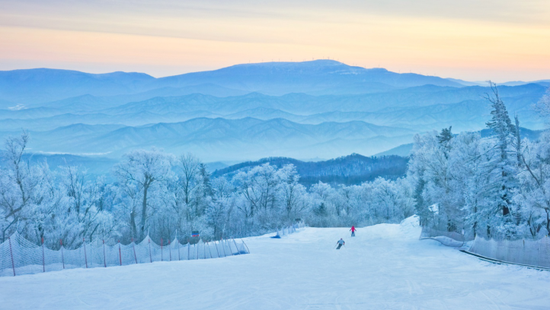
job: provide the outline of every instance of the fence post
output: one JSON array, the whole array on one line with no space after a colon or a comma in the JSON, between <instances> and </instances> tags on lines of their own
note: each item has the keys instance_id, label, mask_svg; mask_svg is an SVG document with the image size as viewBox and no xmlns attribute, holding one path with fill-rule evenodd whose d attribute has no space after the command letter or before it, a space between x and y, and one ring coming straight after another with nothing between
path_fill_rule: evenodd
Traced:
<instances>
[{"instance_id":1,"label":"fence post","mask_svg":"<svg viewBox=\"0 0 550 310\"><path fill-rule=\"evenodd\" d=\"M45 258L44 243L44 237L41 238L42 244L42 250L43 266L43 272L45 272Z\"/></svg>"},{"instance_id":2,"label":"fence post","mask_svg":"<svg viewBox=\"0 0 550 310\"><path fill-rule=\"evenodd\" d=\"M226 257L227 256L225 246L225 240L222 239L222 248L224 253L224 257Z\"/></svg>"},{"instance_id":3,"label":"fence post","mask_svg":"<svg viewBox=\"0 0 550 310\"><path fill-rule=\"evenodd\" d=\"M138 265L137 257L135 249L135 243L133 237L132 239L132 243L134 255L136 265L137 263Z\"/></svg>"},{"instance_id":4,"label":"fence post","mask_svg":"<svg viewBox=\"0 0 550 310\"><path fill-rule=\"evenodd\" d=\"M106 269L106 258L105 247L105 243L103 238L102 243L103 241L103 246L104 262L104 266Z\"/></svg>"},{"instance_id":5,"label":"fence post","mask_svg":"<svg viewBox=\"0 0 550 310\"><path fill-rule=\"evenodd\" d=\"M176 236L176 240L177 244L176 242L177 245L176 245L178 248L178 260L181 260L180 249L180 245L182 244L180 244L178 239L177 238Z\"/></svg>"},{"instance_id":6,"label":"fence post","mask_svg":"<svg viewBox=\"0 0 550 310\"><path fill-rule=\"evenodd\" d=\"M199 258L199 244L197 241L196 245L197 249L196 253L197 251L196 256L197 254L197 261ZM200 239L199 240L200 242Z\"/></svg>"},{"instance_id":7,"label":"fence post","mask_svg":"<svg viewBox=\"0 0 550 310\"><path fill-rule=\"evenodd\" d=\"M161 261L163 261L163 241L162 237L160 241L161 251Z\"/></svg>"},{"instance_id":8,"label":"fence post","mask_svg":"<svg viewBox=\"0 0 550 310\"><path fill-rule=\"evenodd\" d=\"M11 236L9 237L8 238L10 249L11 262L12 262L13 275L16 276L14 261L12 246L11 241Z\"/></svg>"},{"instance_id":9,"label":"fence post","mask_svg":"<svg viewBox=\"0 0 550 310\"><path fill-rule=\"evenodd\" d=\"M187 246L188 250L188 255L187 260L190 260L190 247L189 238L188 240Z\"/></svg>"},{"instance_id":10,"label":"fence post","mask_svg":"<svg viewBox=\"0 0 550 310\"><path fill-rule=\"evenodd\" d=\"M149 249L150 259L151 264L152 262L152 257L151 248L151 244L150 246L151 240L149 236L148 239L149 237L148 241Z\"/></svg>"},{"instance_id":11,"label":"fence post","mask_svg":"<svg viewBox=\"0 0 550 310\"><path fill-rule=\"evenodd\" d=\"M249 249L243 239L241 239L241 241L245 248L246 248L247 254L251 254L250 253Z\"/></svg>"},{"instance_id":12,"label":"fence post","mask_svg":"<svg viewBox=\"0 0 550 310\"><path fill-rule=\"evenodd\" d=\"M120 266L122 266L121 255L121 246L120 241L118 241L119 249L119 260Z\"/></svg>"},{"instance_id":13,"label":"fence post","mask_svg":"<svg viewBox=\"0 0 550 310\"><path fill-rule=\"evenodd\" d=\"M237 254L241 254L239 249L236 243L235 239L233 239L233 241L235 245L237 252Z\"/></svg>"},{"instance_id":14,"label":"fence post","mask_svg":"<svg viewBox=\"0 0 550 310\"><path fill-rule=\"evenodd\" d=\"M218 257L219 259L220 256L219 251L217 246L217 242L215 241L214 243L217 251Z\"/></svg>"},{"instance_id":15,"label":"fence post","mask_svg":"<svg viewBox=\"0 0 550 310\"><path fill-rule=\"evenodd\" d=\"M88 268L87 259L86 246L85 242L85 238L83 238L84 249L85 263L86 268Z\"/></svg>"},{"instance_id":16,"label":"fence post","mask_svg":"<svg viewBox=\"0 0 550 310\"><path fill-rule=\"evenodd\" d=\"M204 252L203 250L204 254L204 259L208 258L206 256L206 247L208 246L208 242L207 241L204 245Z\"/></svg>"}]
</instances>

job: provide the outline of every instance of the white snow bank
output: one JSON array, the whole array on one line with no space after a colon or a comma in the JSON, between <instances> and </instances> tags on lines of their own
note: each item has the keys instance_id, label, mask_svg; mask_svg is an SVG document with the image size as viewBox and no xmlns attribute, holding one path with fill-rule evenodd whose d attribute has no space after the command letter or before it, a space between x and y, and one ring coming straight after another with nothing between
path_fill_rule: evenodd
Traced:
<instances>
[{"instance_id":1,"label":"white snow bank","mask_svg":"<svg viewBox=\"0 0 550 310\"><path fill-rule=\"evenodd\" d=\"M419 217L416 215L414 215L408 218L407 218L400 223L400 227L403 234L412 238L417 238L420 236L421 228L419 224Z\"/></svg>"}]
</instances>

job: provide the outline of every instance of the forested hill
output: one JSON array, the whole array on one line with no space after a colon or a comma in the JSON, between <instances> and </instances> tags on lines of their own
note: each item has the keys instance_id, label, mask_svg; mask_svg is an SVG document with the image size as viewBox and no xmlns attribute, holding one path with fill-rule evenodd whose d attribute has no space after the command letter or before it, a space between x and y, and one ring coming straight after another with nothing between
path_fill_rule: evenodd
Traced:
<instances>
[{"instance_id":1,"label":"forested hill","mask_svg":"<svg viewBox=\"0 0 550 310\"><path fill-rule=\"evenodd\" d=\"M296 167L297 172L300 176L300 183L307 186L320 182L332 184L343 184L347 185L360 184L366 181L371 181L379 177L383 177L387 179L396 179L405 175L407 167L408 158L394 155L374 157L368 157L357 154L350 155L325 161L311 162L307 162L285 157L274 157L261 159L257 161L251 161L245 162L221 169L215 171L212 175L214 177L224 176L231 177L240 171L248 171L254 167L268 163L279 168L285 165L292 164Z\"/></svg>"}]
</instances>

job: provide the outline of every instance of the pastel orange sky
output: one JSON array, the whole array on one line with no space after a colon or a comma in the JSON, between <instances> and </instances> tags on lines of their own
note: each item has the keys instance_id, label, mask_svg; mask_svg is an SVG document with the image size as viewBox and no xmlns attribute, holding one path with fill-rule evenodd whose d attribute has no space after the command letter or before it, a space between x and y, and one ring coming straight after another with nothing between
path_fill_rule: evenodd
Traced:
<instances>
[{"instance_id":1,"label":"pastel orange sky","mask_svg":"<svg viewBox=\"0 0 550 310\"><path fill-rule=\"evenodd\" d=\"M550 0L469 0L453 1L447 0L325 1L288 1L236 0L232 1L118 0L85 1L81 0L24 0L10 1L0 0L0 70L46 67L77 70L95 73L118 71L144 72L157 77L214 69L240 63L275 61L298 61L328 58L367 68L382 67L395 72L410 72L479 81L490 80L497 81L550 79Z\"/></svg>"}]
</instances>

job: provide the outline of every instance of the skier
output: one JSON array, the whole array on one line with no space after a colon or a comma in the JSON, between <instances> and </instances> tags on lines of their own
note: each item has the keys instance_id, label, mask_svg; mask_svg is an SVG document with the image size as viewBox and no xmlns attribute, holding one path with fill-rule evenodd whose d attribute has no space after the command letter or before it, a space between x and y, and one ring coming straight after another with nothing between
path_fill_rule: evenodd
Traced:
<instances>
[{"instance_id":1,"label":"skier","mask_svg":"<svg viewBox=\"0 0 550 310\"><path fill-rule=\"evenodd\" d=\"M345 242L341 237L340 240L337 241L337 249L336 247L337 251L339 249L344 245L345 245Z\"/></svg>"},{"instance_id":2,"label":"skier","mask_svg":"<svg viewBox=\"0 0 550 310\"><path fill-rule=\"evenodd\" d=\"M351 232L351 237L355 237L355 233L356 229L353 225L350 230Z\"/></svg>"}]
</instances>

